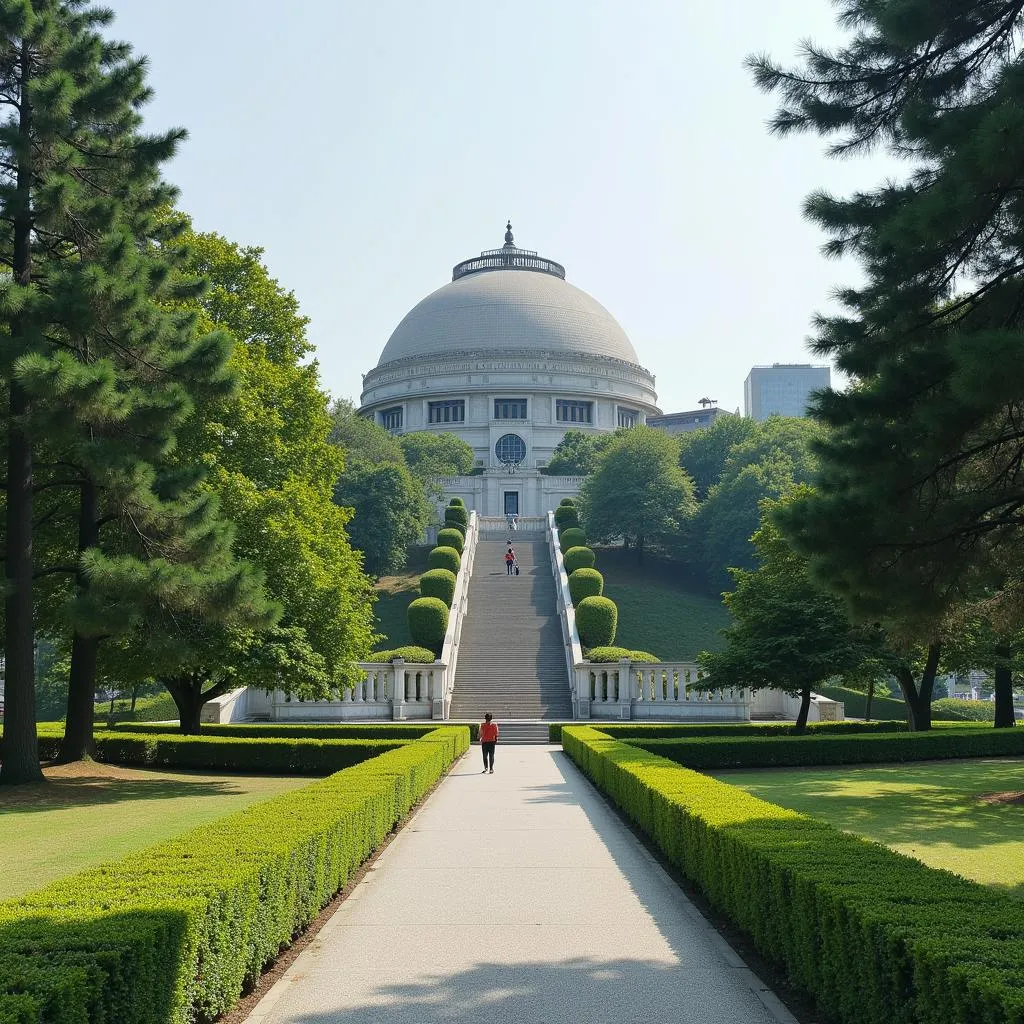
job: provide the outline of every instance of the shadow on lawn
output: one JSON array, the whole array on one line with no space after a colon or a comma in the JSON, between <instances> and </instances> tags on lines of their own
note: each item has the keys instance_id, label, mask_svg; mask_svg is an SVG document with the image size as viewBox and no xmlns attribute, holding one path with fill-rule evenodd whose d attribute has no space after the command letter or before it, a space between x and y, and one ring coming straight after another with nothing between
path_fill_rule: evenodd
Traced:
<instances>
[{"instance_id":1,"label":"shadow on lawn","mask_svg":"<svg viewBox=\"0 0 1024 1024\"><path fill-rule=\"evenodd\" d=\"M985 794L1024 790L1024 760L987 760L868 768L782 770L776 773L714 772L715 776L770 802L827 820L834 827L866 836L888 845L907 847L919 842L926 844L946 843L967 850L978 850L998 843L1019 843L1024 832L1024 805L987 804L978 799ZM1009 889L1024 893L1020 885Z\"/></svg>"},{"instance_id":2,"label":"shadow on lawn","mask_svg":"<svg viewBox=\"0 0 1024 1024\"><path fill-rule=\"evenodd\" d=\"M83 775L79 777L50 779L44 782L15 787L0 795L0 815L11 812L49 811L78 806L112 804L143 800L213 797L231 795L240 791L233 779L181 778L169 779L161 776L151 779Z\"/></svg>"}]
</instances>

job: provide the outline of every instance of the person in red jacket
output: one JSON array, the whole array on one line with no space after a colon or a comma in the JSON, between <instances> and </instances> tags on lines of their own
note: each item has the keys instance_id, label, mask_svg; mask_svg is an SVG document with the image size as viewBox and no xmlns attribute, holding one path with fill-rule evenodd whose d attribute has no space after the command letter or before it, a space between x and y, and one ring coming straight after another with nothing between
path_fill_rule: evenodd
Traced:
<instances>
[{"instance_id":1,"label":"person in red jacket","mask_svg":"<svg viewBox=\"0 0 1024 1024\"><path fill-rule=\"evenodd\" d=\"M496 723L492 721L492 713L486 713L484 720L480 727L480 737L483 756L483 773L494 772L494 754L499 735L499 729Z\"/></svg>"}]
</instances>

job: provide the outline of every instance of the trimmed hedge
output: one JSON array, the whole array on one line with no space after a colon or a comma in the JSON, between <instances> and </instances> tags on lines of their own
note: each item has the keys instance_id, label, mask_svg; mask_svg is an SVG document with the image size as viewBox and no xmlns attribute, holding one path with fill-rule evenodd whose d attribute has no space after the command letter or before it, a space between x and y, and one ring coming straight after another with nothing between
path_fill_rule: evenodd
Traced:
<instances>
[{"instance_id":1,"label":"trimmed hedge","mask_svg":"<svg viewBox=\"0 0 1024 1024\"><path fill-rule=\"evenodd\" d=\"M428 553L428 569L446 569L457 575L461 564L461 556L459 551L455 548L447 546L437 546Z\"/></svg>"},{"instance_id":2,"label":"trimmed hedge","mask_svg":"<svg viewBox=\"0 0 1024 1024\"><path fill-rule=\"evenodd\" d=\"M595 663L608 663L617 662L624 657L634 662L651 663L660 663L660 658L648 652L637 650L630 650L625 648L612 646L599 646L589 650L587 654L588 661Z\"/></svg>"},{"instance_id":3,"label":"trimmed hedge","mask_svg":"<svg viewBox=\"0 0 1024 1024\"><path fill-rule=\"evenodd\" d=\"M396 649L374 652L366 658L366 662L385 663L400 658L407 662L418 664L422 663L431 664L435 659L433 652L426 648L419 646L407 645ZM433 570L440 573L445 570Z\"/></svg>"},{"instance_id":4,"label":"trimmed hedge","mask_svg":"<svg viewBox=\"0 0 1024 1024\"><path fill-rule=\"evenodd\" d=\"M575 605L585 598L593 596L601 596L603 592L604 580L602 574L594 568L579 568L568 575L568 584L572 603Z\"/></svg>"},{"instance_id":5,"label":"trimmed hedge","mask_svg":"<svg viewBox=\"0 0 1024 1024\"><path fill-rule=\"evenodd\" d=\"M563 555L563 563L566 571L569 575L581 568L593 568L596 562L596 555L590 547L580 546L565 551Z\"/></svg>"},{"instance_id":6,"label":"trimmed hedge","mask_svg":"<svg viewBox=\"0 0 1024 1024\"><path fill-rule=\"evenodd\" d=\"M613 643L617 626L617 605L607 597L586 597L575 606L576 614L576 621L581 643L588 648L607 646Z\"/></svg>"},{"instance_id":7,"label":"trimmed hedge","mask_svg":"<svg viewBox=\"0 0 1024 1024\"><path fill-rule=\"evenodd\" d=\"M564 498L559 502L560 507L566 507L564 506L575 507L576 503L574 499L569 497Z\"/></svg>"},{"instance_id":8,"label":"trimmed hedge","mask_svg":"<svg viewBox=\"0 0 1024 1024\"><path fill-rule=\"evenodd\" d=\"M563 553L575 547L586 547L586 536L584 531L577 527L567 527L559 532L559 540Z\"/></svg>"},{"instance_id":9,"label":"trimmed hedge","mask_svg":"<svg viewBox=\"0 0 1024 1024\"><path fill-rule=\"evenodd\" d=\"M554 519L556 526L559 531L566 528L575 527L579 527L579 519L577 509L573 506L569 506L561 505L554 510Z\"/></svg>"},{"instance_id":10,"label":"trimmed hedge","mask_svg":"<svg viewBox=\"0 0 1024 1024\"><path fill-rule=\"evenodd\" d=\"M465 501L460 497L454 497L448 502L448 507L465 507Z\"/></svg>"},{"instance_id":11,"label":"trimmed hedge","mask_svg":"<svg viewBox=\"0 0 1024 1024\"><path fill-rule=\"evenodd\" d=\"M306 738L299 736L250 738L234 734L186 736L158 725L155 732L121 729L96 732L92 757L98 762L132 766L214 770L323 776L357 764L401 746L406 740L384 738ZM61 734L41 733L39 737L40 758L48 760L58 757Z\"/></svg>"},{"instance_id":12,"label":"trimmed hedge","mask_svg":"<svg viewBox=\"0 0 1024 1024\"><path fill-rule=\"evenodd\" d=\"M733 739L713 736L691 738L637 738L628 741L635 746L694 769L747 768L902 762L938 759L1024 755L1024 729L958 728L925 732L868 732L858 735L821 734L780 736L750 736Z\"/></svg>"},{"instance_id":13,"label":"trimmed hedge","mask_svg":"<svg viewBox=\"0 0 1024 1024\"><path fill-rule=\"evenodd\" d=\"M367 739L402 739L406 741L423 737L436 730L437 726L433 723L411 724L387 722L381 725L364 723L354 725L344 724L208 724L202 726L202 736L269 738ZM112 727L113 732L152 734L160 732L162 727L151 723L127 724Z\"/></svg>"},{"instance_id":14,"label":"trimmed hedge","mask_svg":"<svg viewBox=\"0 0 1024 1024\"><path fill-rule=\"evenodd\" d=\"M437 597L422 597L414 600L408 605L407 616L409 632L415 644L431 650L438 656L441 652L447 627L449 614L448 606Z\"/></svg>"},{"instance_id":15,"label":"trimmed hedge","mask_svg":"<svg viewBox=\"0 0 1024 1024\"><path fill-rule=\"evenodd\" d=\"M446 527L439 531L437 537L437 547L450 547L454 549L459 553L460 557L463 552L465 543L464 534L457 529Z\"/></svg>"},{"instance_id":16,"label":"trimmed hedge","mask_svg":"<svg viewBox=\"0 0 1024 1024\"><path fill-rule=\"evenodd\" d=\"M445 525L448 526L455 525L465 535L469 519L467 509L463 506L448 505L445 509L444 515Z\"/></svg>"},{"instance_id":17,"label":"trimmed hedge","mask_svg":"<svg viewBox=\"0 0 1024 1024\"><path fill-rule=\"evenodd\" d=\"M311 922L401 819L469 745L468 729L448 727L296 791L273 798L112 863L62 879L27 896L0 902L0 1021L22 1024L178 1024L211 1019L226 1011L269 961Z\"/></svg>"},{"instance_id":18,"label":"trimmed hedge","mask_svg":"<svg viewBox=\"0 0 1024 1024\"><path fill-rule=\"evenodd\" d=\"M632 820L712 904L752 939L759 951L785 971L790 982L813 999L824 1017L847 1024L946 1024L1020 1022L1024 1017L1024 906L1019 901L784 808L769 803L641 749L607 738L592 727L563 726L563 748L589 778Z\"/></svg>"},{"instance_id":19,"label":"trimmed hedge","mask_svg":"<svg viewBox=\"0 0 1024 1024\"><path fill-rule=\"evenodd\" d=\"M424 572L420 578L420 594L424 597L435 597L440 599L450 608L452 604L457 581L457 575L449 569L437 568Z\"/></svg>"},{"instance_id":20,"label":"trimmed hedge","mask_svg":"<svg viewBox=\"0 0 1024 1024\"><path fill-rule=\"evenodd\" d=\"M953 698L942 698L931 703L933 719L949 721L994 722L995 718L995 701L977 700L969 700Z\"/></svg>"}]
</instances>

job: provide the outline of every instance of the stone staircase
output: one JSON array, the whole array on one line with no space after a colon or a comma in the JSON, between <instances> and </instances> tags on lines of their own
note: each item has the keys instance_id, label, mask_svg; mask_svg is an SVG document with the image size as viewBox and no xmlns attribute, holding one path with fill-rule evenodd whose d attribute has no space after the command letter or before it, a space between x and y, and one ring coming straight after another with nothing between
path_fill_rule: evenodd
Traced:
<instances>
[{"instance_id":1,"label":"stone staircase","mask_svg":"<svg viewBox=\"0 0 1024 1024\"><path fill-rule=\"evenodd\" d=\"M485 712L492 712L502 731L502 742L514 742L518 729L505 723L572 719L572 708L554 585L547 545L543 539L519 533L513 537L521 575L508 577L503 561L507 539L480 539L469 587L468 611L462 629L458 663L449 719L480 722ZM546 727L523 732L522 742L547 742Z\"/></svg>"}]
</instances>

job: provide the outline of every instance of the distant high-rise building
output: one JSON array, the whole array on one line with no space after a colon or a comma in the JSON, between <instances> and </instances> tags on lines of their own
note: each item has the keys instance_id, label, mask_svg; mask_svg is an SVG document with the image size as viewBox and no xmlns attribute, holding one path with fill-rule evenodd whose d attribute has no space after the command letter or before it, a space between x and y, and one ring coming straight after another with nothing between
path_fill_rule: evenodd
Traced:
<instances>
[{"instance_id":1,"label":"distant high-rise building","mask_svg":"<svg viewBox=\"0 0 1024 1024\"><path fill-rule=\"evenodd\" d=\"M776 363L769 366L756 366L752 368L744 384L744 415L761 421L772 415L795 417L806 416L811 394L830 385L830 368L826 366L813 366L809 364L784 364Z\"/></svg>"}]
</instances>

